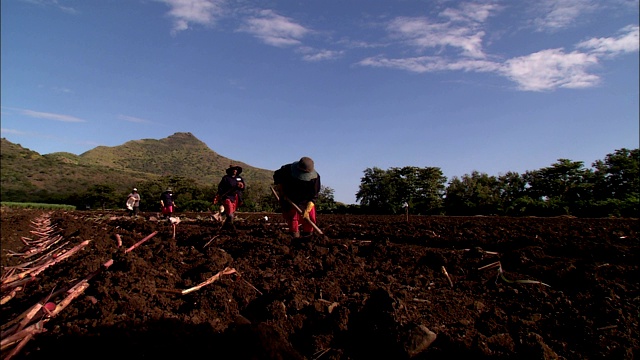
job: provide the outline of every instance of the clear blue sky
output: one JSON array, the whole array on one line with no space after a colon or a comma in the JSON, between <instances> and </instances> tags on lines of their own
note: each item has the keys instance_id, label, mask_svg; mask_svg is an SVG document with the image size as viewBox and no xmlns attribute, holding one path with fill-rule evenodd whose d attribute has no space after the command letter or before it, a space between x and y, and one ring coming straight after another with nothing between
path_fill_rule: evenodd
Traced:
<instances>
[{"instance_id":1,"label":"clear blue sky","mask_svg":"<svg viewBox=\"0 0 640 360\"><path fill-rule=\"evenodd\" d=\"M325 185L335 189L335 200L353 204L365 169L411 166L440 168L448 179L477 171L497 176L509 171L522 172L548 167L561 158L584 162L585 167L620 148L639 148L639 0L524 0L520 1L372 0L240 1L202 0L1 0L1 136L41 154L65 151L79 155L99 145L117 146L136 139L163 139L177 132L191 132L220 155L271 171L305 156L312 157Z\"/></svg>"}]
</instances>

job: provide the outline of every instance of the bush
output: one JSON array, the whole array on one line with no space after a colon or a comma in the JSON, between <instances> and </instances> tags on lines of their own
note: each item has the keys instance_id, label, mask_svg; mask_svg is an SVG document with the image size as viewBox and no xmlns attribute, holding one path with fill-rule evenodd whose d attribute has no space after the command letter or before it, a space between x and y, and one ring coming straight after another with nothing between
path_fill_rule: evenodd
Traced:
<instances>
[{"instance_id":1,"label":"bush","mask_svg":"<svg viewBox=\"0 0 640 360\"><path fill-rule=\"evenodd\" d=\"M203 200L190 200L180 205L180 210L184 211L205 212L210 211L212 210L212 206L211 202Z\"/></svg>"}]
</instances>

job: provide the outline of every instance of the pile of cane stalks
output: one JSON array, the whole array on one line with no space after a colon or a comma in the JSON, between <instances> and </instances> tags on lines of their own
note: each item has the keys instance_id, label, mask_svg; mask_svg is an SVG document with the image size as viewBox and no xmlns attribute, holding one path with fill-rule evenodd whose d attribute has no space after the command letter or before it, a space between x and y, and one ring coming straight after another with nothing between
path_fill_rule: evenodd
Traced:
<instances>
[{"instance_id":1,"label":"pile of cane stalks","mask_svg":"<svg viewBox=\"0 0 640 360\"><path fill-rule=\"evenodd\" d=\"M30 237L22 237L21 239L25 246L22 252L7 250L5 255L23 258L24 262L14 266L3 267L1 278L1 296L0 305L4 305L10 301L29 284L38 281L38 276L52 267L76 255L92 242L85 240L76 245L70 245L70 241L65 241L61 233L51 221L50 213L44 213L31 222ZM92 272L82 279L71 283L59 289L52 289L51 293L19 315L1 326L0 352L3 360L13 359L24 347L36 335L47 331L45 324L60 313L84 292L90 285L90 281L97 275L106 270L115 262L112 258L102 264L100 268ZM195 291L218 280L224 275L234 275L241 277L235 269L227 267L210 278L191 288L182 290L170 289L158 289L162 291L183 295ZM125 254L132 251L156 235L155 231L124 250ZM122 248L122 239L116 233L117 247ZM180 221L172 221L175 235L175 226Z\"/></svg>"},{"instance_id":2,"label":"pile of cane stalks","mask_svg":"<svg viewBox=\"0 0 640 360\"><path fill-rule=\"evenodd\" d=\"M59 230L51 223L50 213L44 213L31 222L31 237L22 237L21 239L25 246L22 252L7 250L7 256L21 257L25 261L17 266L3 267L1 279L1 305L8 303L30 283L38 281L40 275L48 269L74 256L90 244L91 240L86 240L74 246L69 246L70 241L65 241ZM81 280L63 287L51 293L18 316L2 326L0 345L0 351L3 355L3 359L10 359L17 355L24 346L36 335L46 331L45 324L66 308L88 288L90 280L104 270L108 269L113 263L112 259L106 262L98 269ZM154 232L125 251L129 252L155 235Z\"/></svg>"}]
</instances>

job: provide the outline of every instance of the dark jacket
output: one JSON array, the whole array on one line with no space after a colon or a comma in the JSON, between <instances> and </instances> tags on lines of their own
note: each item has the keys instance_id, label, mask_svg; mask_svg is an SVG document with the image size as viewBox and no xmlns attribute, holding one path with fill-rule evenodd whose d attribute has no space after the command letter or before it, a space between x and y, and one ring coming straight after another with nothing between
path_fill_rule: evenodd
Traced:
<instances>
[{"instance_id":1,"label":"dark jacket","mask_svg":"<svg viewBox=\"0 0 640 360\"><path fill-rule=\"evenodd\" d=\"M239 201L241 201L244 188L239 188L237 183L243 183L244 186L244 181L242 177L238 175L234 176L226 174L221 180L218 186L217 194L219 201L224 201L225 199L229 199L234 202L237 194Z\"/></svg>"},{"instance_id":2,"label":"dark jacket","mask_svg":"<svg viewBox=\"0 0 640 360\"><path fill-rule=\"evenodd\" d=\"M166 191L161 194L160 199L164 204L164 206L172 206L174 205L174 201L172 197L171 193L170 193Z\"/></svg>"},{"instance_id":3,"label":"dark jacket","mask_svg":"<svg viewBox=\"0 0 640 360\"><path fill-rule=\"evenodd\" d=\"M304 181L297 178L292 175L291 166L293 164L286 164L274 172L273 177L275 186L282 184L283 194L303 210L309 201L316 203L319 195L321 185L320 174L315 178L308 181ZM279 200L284 211L288 211L291 206L283 197Z\"/></svg>"}]
</instances>

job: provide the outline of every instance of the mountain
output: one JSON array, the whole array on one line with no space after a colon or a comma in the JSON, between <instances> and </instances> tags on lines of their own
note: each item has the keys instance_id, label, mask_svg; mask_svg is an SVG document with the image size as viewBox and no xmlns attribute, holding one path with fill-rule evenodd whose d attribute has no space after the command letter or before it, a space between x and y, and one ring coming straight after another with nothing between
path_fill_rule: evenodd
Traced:
<instances>
[{"instance_id":1,"label":"mountain","mask_svg":"<svg viewBox=\"0 0 640 360\"><path fill-rule=\"evenodd\" d=\"M34 198L34 194L43 193L58 194L62 197L75 193L83 193L93 185L110 184L114 185L117 191L125 192L136 184L165 177L182 177L192 179L200 186L216 186L230 164L241 166L243 170L242 175L249 184L271 184L273 171L251 166L243 162L230 159L218 154L190 133L176 133L161 140L151 139L133 140L115 147L99 146L80 155L63 152L59 152L43 155L2 138L0 148L1 197L3 201L23 201Z\"/></svg>"}]
</instances>

